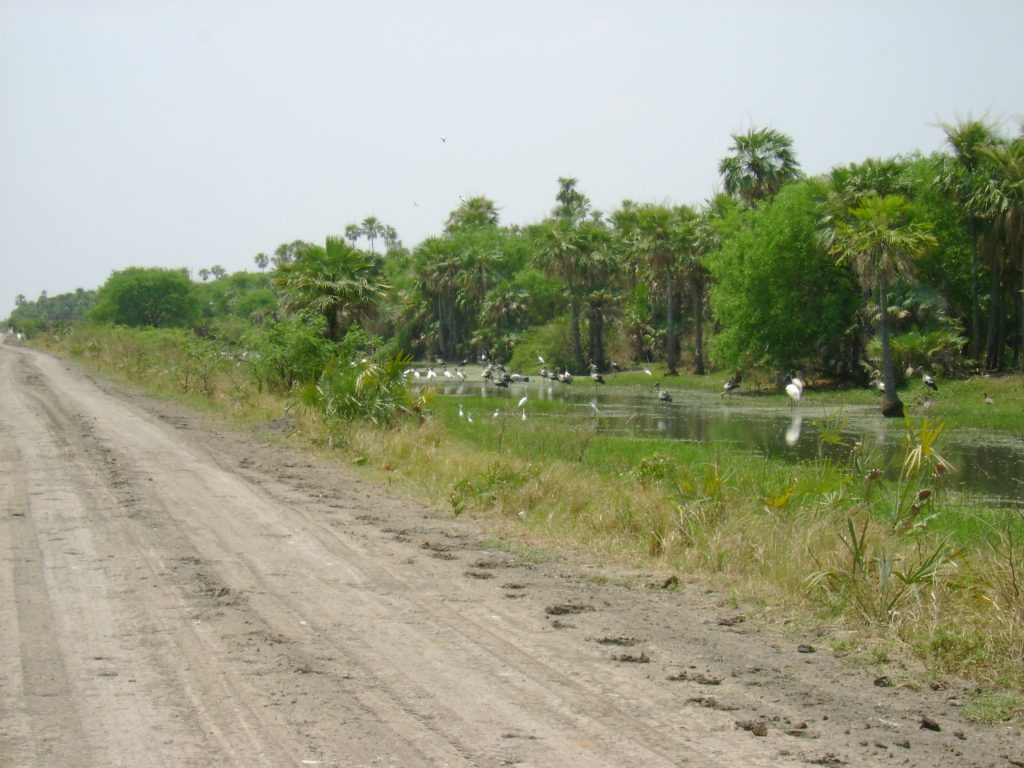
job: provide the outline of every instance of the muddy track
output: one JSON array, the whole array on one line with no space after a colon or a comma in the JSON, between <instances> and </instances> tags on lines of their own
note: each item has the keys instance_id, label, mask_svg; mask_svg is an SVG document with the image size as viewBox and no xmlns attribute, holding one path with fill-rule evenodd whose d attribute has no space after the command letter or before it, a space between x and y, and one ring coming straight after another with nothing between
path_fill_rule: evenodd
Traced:
<instances>
[{"instance_id":1,"label":"muddy track","mask_svg":"<svg viewBox=\"0 0 1024 768\"><path fill-rule=\"evenodd\" d=\"M0 345L0 728L0 766L445 766L1024 765L1020 728L978 726L962 717L962 690L875 686L874 673L842 665L819 637L780 636L693 583L662 590L658 578L634 575L628 588L593 564L530 561L491 546L472 521L460 520L352 476L348 471L216 426L201 417L92 379L68 364L31 350ZM919 727L925 716L937 722L939 731Z\"/></svg>"}]
</instances>

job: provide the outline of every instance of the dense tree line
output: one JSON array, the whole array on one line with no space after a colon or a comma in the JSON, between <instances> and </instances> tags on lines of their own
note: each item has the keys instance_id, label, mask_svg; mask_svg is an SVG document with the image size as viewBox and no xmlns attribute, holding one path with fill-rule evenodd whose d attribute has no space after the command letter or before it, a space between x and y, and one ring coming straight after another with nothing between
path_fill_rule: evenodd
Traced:
<instances>
[{"instance_id":1,"label":"dense tree line","mask_svg":"<svg viewBox=\"0 0 1024 768\"><path fill-rule=\"evenodd\" d=\"M888 409L899 411L896 389L908 369L1020 368L1024 331L1024 137L1007 137L988 121L966 120L945 127L947 151L854 162L815 179L803 176L790 137L771 128L738 133L719 167L724 193L695 206L626 202L609 214L595 209L575 178L559 178L550 215L528 226L502 224L497 204L483 195L460 201L440 232L408 250L394 228L370 215L320 244L295 241L254 257L259 272L228 275L219 265L200 271L198 283L179 270L129 269L114 273L99 291L28 301L21 297L8 323L40 329L90 319L132 325L195 327L237 342L253 324L297 322L335 343L357 331L368 347L388 347L392 353L456 361L488 357L527 366L541 350L551 365L575 371L660 359L671 374L684 365L701 374L708 366L806 371L849 382L875 380L885 388Z\"/></svg>"}]
</instances>

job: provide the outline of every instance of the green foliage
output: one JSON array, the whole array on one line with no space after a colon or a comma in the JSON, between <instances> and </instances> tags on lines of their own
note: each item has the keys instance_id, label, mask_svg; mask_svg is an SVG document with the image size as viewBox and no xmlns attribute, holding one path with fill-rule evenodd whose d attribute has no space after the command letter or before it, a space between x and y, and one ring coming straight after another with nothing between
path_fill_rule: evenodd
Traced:
<instances>
[{"instance_id":1,"label":"green foliage","mask_svg":"<svg viewBox=\"0 0 1024 768\"><path fill-rule=\"evenodd\" d=\"M847 532L839 536L847 552L848 560L837 567L813 574L807 582L814 587L824 590L834 602L852 610L869 623L885 623L891 621L903 603L918 590L929 587L949 560L946 540L940 541L938 545L911 556L899 557L893 544L874 543L868 537L869 521L865 520L858 530L852 519L847 519Z\"/></svg>"},{"instance_id":2,"label":"green foliage","mask_svg":"<svg viewBox=\"0 0 1024 768\"><path fill-rule=\"evenodd\" d=\"M276 392L288 394L297 383L313 381L324 368L334 351L334 345L324 337L325 322L321 319L309 320L300 316L293 316L281 321L254 327L243 338L242 342L247 351L245 357L260 390L266 387Z\"/></svg>"},{"instance_id":3,"label":"green foliage","mask_svg":"<svg viewBox=\"0 0 1024 768\"><path fill-rule=\"evenodd\" d=\"M845 354L847 329L851 328L860 298L856 285L849 271L837 266L819 244L818 224L823 189L816 181L789 184L776 198L734 220L719 252L707 256L705 263L714 280L710 295L711 305L722 328L713 341L713 358L722 366L748 368L759 366L781 369L804 366L840 373L849 355Z\"/></svg>"},{"instance_id":4,"label":"green foliage","mask_svg":"<svg viewBox=\"0 0 1024 768\"><path fill-rule=\"evenodd\" d=\"M4 328L12 327L31 337L39 333L61 330L83 320L96 301L96 291L86 291L80 288L73 292L50 297L44 290L35 302L19 297L15 308L3 324Z\"/></svg>"},{"instance_id":5,"label":"green foliage","mask_svg":"<svg viewBox=\"0 0 1024 768\"><path fill-rule=\"evenodd\" d=\"M272 279L270 275L243 271L221 277L215 280L193 285L204 318L213 319L232 317L248 320L271 314L277 309L278 304L277 295L272 286Z\"/></svg>"},{"instance_id":6,"label":"green foliage","mask_svg":"<svg viewBox=\"0 0 1024 768\"><path fill-rule=\"evenodd\" d=\"M291 263L279 267L276 282L285 297L284 306L289 313L303 315L310 314L323 317L327 335L332 340L338 340L347 328L371 317L389 288L383 278L383 264L374 254L356 250L347 244L342 238L328 236L325 247L309 246Z\"/></svg>"},{"instance_id":7,"label":"green foliage","mask_svg":"<svg viewBox=\"0 0 1024 768\"><path fill-rule=\"evenodd\" d=\"M779 192L785 183L797 179L800 175L800 168L793 150L791 137L772 128L759 129L751 128L744 134L733 134L733 143L729 155L720 161L719 168L726 192L739 198L748 205L771 197Z\"/></svg>"},{"instance_id":8,"label":"green foliage","mask_svg":"<svg viewBox=\"0 0 1024 768\"><path fill-rule=\"evenodd\" d=\"M189 326L197 319L199 311L198 301L186 271L170 269L131 267L121 271L115 271L98 291L95 305L89 314L90 318L102 322L133 327L171 328Z\"/></svg>"},{"instance_id":9,"label":"green foliage","mask_svg":"<svg viewBox=\"0 0 1024 768\"><path fill-rule=\"evenodd\" d=\"M317 381L305 385L299 392L299 402L302 407L319 414L330 429L355 420L364 420L380 427L391 427L401 416L422 411L422 396L413 396L402 373L411 361L409 358L398 357L390 360L330 361Z\"/></svg>"},{"instance_id":10,"label":"green foliage","mask_svg":"<svg viewBox=\"0 0 1024 768\"><path fill-rule=\"evenodd\" d=\"M217 377L227 366L229 359L223 346L211 340L189 335L181 341L180 354L176 356L178 360L173 370L178 383L179 390L183 393L198 392L208 397L214 394Z\"/></svg>"}]
</instances>

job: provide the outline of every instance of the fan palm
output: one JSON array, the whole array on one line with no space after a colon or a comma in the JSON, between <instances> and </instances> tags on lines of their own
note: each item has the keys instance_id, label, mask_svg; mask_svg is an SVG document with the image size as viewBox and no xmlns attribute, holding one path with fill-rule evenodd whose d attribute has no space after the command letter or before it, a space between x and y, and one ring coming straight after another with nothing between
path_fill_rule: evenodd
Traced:
<instances>
[{"instance_id":1,"label":"fan palm","mask_svg":"<svg viewBox=\"0 0 1024 768\"><path fill-rule=\"evenodd\" d=\"M746 134L732 134L734 143L730 150L731 154L720 161L719 170L727 193L740 198L747 206L775 195L786 182L798 178L801 174L792 146L792 138L772 128L757 129L751 128Z\"/></svg>"},{"instance_id":2,"label":"fan palm","mask_svg":"<svg viewBox=\"0 0 1024 768\"><path fill-rule=\"evenodd\" d=\"M879 295L882 360L882 380L884 387L882 413L886 416L903 416L903 409L897 393L889 334L888 292L891 284L898 278L910 279L913 274L913 260L937 242L924 225L908 222L908 203L902 196L870 193L861 198L857 206L849 209L849 218L835 221L831 251L843 262L851 263L865 289L877 290Z\"/></svg>"},{"instance_id":3,"label":"fan palm","mask_svg":"<svg viewBox=\"0 0 1024 768\"><path fill-rule=\"evenodd\" d=\"M345 326L361 319L382 299L389 287L384 279L378 260L370 254L351 248L342 238L327 237L326 247L310 246L294 262L281 266L275 283L284 292L284 308L291 313L310 312L326 319L329 338L338 340Z\"/></svg>"}]
</instances>

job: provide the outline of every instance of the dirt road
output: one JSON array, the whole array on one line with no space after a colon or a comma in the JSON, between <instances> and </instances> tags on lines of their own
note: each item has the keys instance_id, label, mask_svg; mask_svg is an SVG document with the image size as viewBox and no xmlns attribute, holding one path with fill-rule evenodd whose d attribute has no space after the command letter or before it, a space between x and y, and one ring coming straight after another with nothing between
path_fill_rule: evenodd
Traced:
<instances>
[{"instance_id":1,"label":"dirt road","mask_svg":"<svg viewBox=\"0 0 1024 768\"><path fill-rule=\"evenodd\" d=\"M204 418L91 379L70 365L34 351L0 343L0 670L0 764L6 768L116 766L534 766L1024 765L1019 729L978 727L962 717L958 691L874 686L873 672L843 667L820 638L779 636L693 584L664 590L653 575L624 582L586 564L521 557L488 542L474 525L362 481L341 469L211 425ZM921 729L922 716L932 718L942 730Z\"/></svg>"}]
</instances>

